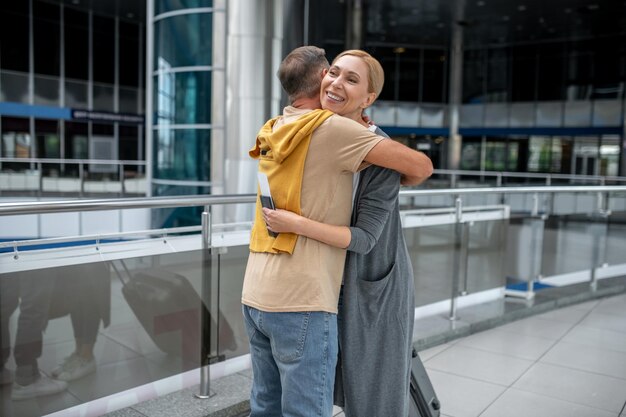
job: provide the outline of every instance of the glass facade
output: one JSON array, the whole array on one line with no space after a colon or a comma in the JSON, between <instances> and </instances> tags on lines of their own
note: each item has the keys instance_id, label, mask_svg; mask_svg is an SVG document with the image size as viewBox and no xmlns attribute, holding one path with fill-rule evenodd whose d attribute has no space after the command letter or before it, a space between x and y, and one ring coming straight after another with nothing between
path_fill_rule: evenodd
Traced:
<instances>
[{"instance_id":1,"label":"glass facade","mask_svg":"<svg viewBox=\"0 0 626 417\"><path fill-rule=\"evenodd\" d=\"M544 8L534 5L519 5L512 2L465 2L460 18L453 18L455 2L396 1L370 0L361 2L362 10L356 13L349 3L323 0L309 10L311 43L325 48L330 60L342 49L360 47L379 59L385 71L385 84L379 99L394 107L397 117L389 119L381 110L383 127L400 127L413 130L418 139L431 141L432 133L424 131L434 127L448 129L450 114L451 46L453 29L457 26L462 33L461 103L464 107L460 133L463 142L460 168L500 169L577 174L576 157L558 156L558 149L565 148L570 153L566 143L589 136L588 128L602 127L591 134L596 142L604 135L617 134L622 145L619 162L605 162L606 167L624 166L623 104L626 81L626 36L619 30L625 19L624 9L619 2L578 5L568 0ZM596 108L601 101L610 102L615 111L610 120L603 115L598 120ZM541 153L532 137L564 137L569 139L550 140ZM439 122L429 117L433 105L440 105L445 114ZM407 123L400 115L411 105L418 117ZM438 160L432 145L429 154L437 163L435 168L448 168L446 159ZM478 127L503 128L497 132L466 131ZM360 28L353 20L362 18L358 44L354 44L354 32ZM603 172L589 165L580 172ZM545 160L546 155L559 159L559 163ZM551 131L545 127L576 129ZM327 25L328 18L338 21ZM447 147L448 140L445 136L443 148ZM615 172L614 168L607 168L605 172ZM485 145L479 138L485 136ZM501 136L493 142L493 136Z\"/></svg>"},{"instance_id":2,"label":"glass facade","mask_svg":"<svg viewBox=\"0 0 626 417\"><path fill-rule=\"evenodd\" d=\"M81 5L37 0L15 2L11 1L0 4L0 33L2 37L0 51L0 122L3 135L0 158L38 158L67 160L68 163L44 164L44 173L49 174L48 166L61 175L76 173L79 166L71 163L71 159L100 158L119 160L144 160L144 130L137 125L142 120L144 85L144 24L141 16L130 13L118 15L105 7L86 7ZM100 153L94 142L97 135L103 135L113 140L115 152ZM74 110L106 112L114 116L104 118L75 116ZM33 168L32 163L2 163L2 170L13 169L20 171ZM123 120L119 113L136 116L134 121ZM136 172L135 166L128 170Z\"/></svg>"},{"instance_id":3,"label":"glass facade","mask_svg":"<svg viewBox=\"0 0 626 417\"><path fill-rule=\"evenodd\" d=\"M171 195L205 193L210 192L211 170L211 126L213 59L212 41L213 31L213 10L211 1L195 1L173 2L163 0L155 2L155 16L152 16L154 51L151 64L152 82L151 108L152 122L152 179L151 192L155 195ZM157 222L170 221L172 214L156 217ZM187 210L180 210L175 213L179 218L185 218Z\"/></svg>"}]
</instances>

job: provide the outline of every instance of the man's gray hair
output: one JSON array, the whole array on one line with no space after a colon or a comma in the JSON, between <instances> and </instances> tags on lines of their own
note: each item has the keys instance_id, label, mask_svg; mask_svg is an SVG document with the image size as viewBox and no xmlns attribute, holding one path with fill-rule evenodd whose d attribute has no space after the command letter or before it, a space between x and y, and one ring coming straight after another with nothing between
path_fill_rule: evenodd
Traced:
<instances>
[{"instance_id":1,"label":"man's gray hair","mask_svg":"<svg viewBox=\"0 0 626 417\"><path fill-rule=\"evenodd\" d=\"M305 46L294 49L281 63L277 75L283 88L288 95L291 104L298 98L313 98L320 94L321 80L321 72L325 69L329 69L329 64L326 58L324 49L313 46Z\"/></svg>"}]
</instances>

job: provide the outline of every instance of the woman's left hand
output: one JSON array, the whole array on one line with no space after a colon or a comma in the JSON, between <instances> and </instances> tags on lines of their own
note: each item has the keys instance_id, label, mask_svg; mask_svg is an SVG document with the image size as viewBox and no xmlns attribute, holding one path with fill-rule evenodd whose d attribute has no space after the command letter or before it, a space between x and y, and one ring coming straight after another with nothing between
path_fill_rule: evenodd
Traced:
<instances>
[{"instance_id":1,"label":"woman's left hand","mask_svg":"<svg viewBox=\"0 0 626 417\"><path fill-rule=\"evenodd\" d=\"M263 208L263 216L268 229L274 232L281 233L294 233L298 234L298 224L303 218L303 217L295 213L286 210L278 209L274 210L266 208Z\"/></svg>"}]
</instances>

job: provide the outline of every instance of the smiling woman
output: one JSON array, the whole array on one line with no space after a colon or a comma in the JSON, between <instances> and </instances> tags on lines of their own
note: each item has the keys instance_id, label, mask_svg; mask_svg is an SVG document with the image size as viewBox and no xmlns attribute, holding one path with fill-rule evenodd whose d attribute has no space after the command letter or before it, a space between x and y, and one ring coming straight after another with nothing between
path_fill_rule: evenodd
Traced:
<instances>
[{"instance_id":1,"label":"smiling woman","mask_svg":"<svg viewBox=\"0 0 626 417\"><path fill-rule=\"evenodd\" d=\"M362 122L362 112L373 103L380 92L384 81L384 73L378 61L362 51L356 50L350 50L342 53L337 56L322 81L320 100L323 108L352 119L358 122Z\"/></svg>"}]
</instances>

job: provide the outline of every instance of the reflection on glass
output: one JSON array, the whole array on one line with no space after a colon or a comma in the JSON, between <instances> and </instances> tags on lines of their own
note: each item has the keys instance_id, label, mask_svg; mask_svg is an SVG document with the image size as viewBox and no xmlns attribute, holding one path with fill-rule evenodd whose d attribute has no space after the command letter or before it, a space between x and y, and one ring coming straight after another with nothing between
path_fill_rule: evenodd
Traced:
<instances>
[{"instance_id":1,"label":"reflection on glass","mask_svg":"<svg viewBox=\"0 0 626 417\"><path fill-rule=\"evenodd\" d=\"M97 110L110 112L114 112L114 90L112 86L108 85L103 85L93 84L93 110Z\"/></svg>"},{"instance_id":2,"label":"reflection on glass","mask_svg":"<svg viewBox=\"0 0 626 417\"><path fill-rule=\"evenodd\" d=\"M76 135L71 138L72 148L72 158L77 159L88 159L88 140L87 136Z\"/></svg>"},{"instance_id":3,"label":"reflection on glass","mask_svg":"<svg viewBox=\"0 0 626 417\"><path fill-rule=\"evenodd\" d=\"M159 144L155 148L155 165L154 178L169 179L197 181L210 181L210 130L200 129L163 129L155 130L154 134Z\"/></svg>"},{"instance_id":4,"label":"reflection on glass","mask_svg":"<svg viewBox=\"0 0 626 417\"><path fill-rule=\"evenodd\" d=\"M485 170L494 171L505 171L506 163L506 144L500 141L494 142L489 141L486 145Z\"/></svg>"},{"instance_id":5,"label":"reflection on glass","mask_svg":"<svg viewBox=\"0 0 626 417\"><path fill-rule=\"evenodd\" d=\"M563 153L563 146L562 141L560 137L531 136L529 140L529 146L528 169L529 172L548 172L559 173L561 172Z\"/></svg>"},{"instance_id":6,"label":"reflection on glass","mask_svg":"<svg viewBox=\"0 0 626 417\"><path fill-rule=\"evenodd\" d=\"M173 67L212 65L212 12L169 17L155 22L155 55L154 68L160 68L160 61L165 60Z\"/></svg>"},{"instance_id":7,"label":"reflection on glass","mask_svg":"<svg viewBox=\"0 0 626 417\"><path fill-rule=\"evenodd\" d=\"M599 175L606 176L617 176L619 172L620 144L620 137L617 135L604 135L602 138L602 144L599 151L600 155L600 160Z\"/></svg>"},{"instance_id":8,"label":"reflection on glass","mask_svg":"<svg viewBox=\"0 0 626 417\"><path fill-rule=\"evenodd\" d=\"M28 75L24 73L16 73L3 71L0 75L0 95L1 101L4 101L20 103L28 103Z\"/></svg>"},{"instance_id":9,"label":"reflection on glass","mask_svg":"<svg viewBox=\"0 0 626 417\"><path fill-rule=\"evenodd\" d=\"M38 151L39 155L38 156L42 158L60 158L60 137L56 134L37 134Z\"/></svg>"},{"instance_id":10,"label":"reflection on glass","mask_svg":"<svg viewBox=\"0 0 626 417\"><path fill-rule=\"evenodd\" d=\"M574 173L578 175L598 175L599 171L598 164L599 142L597 137L576 137L574 145L574 153L575 169Z\"/></svg>"},{"instance_id":11,"label":"reflection on glass","mask_svg":"<svg viewBox=\"0 0 626 417\"><path fill-rule=\"evenodd\" d=\"M88 106L88 83L83 82L73 81L66 80L65 85L65 106L72 108L86 109Z\"/></svg>"},{"instance_id":12,"label":"reflection on glass","mask_svg":"<svg viewBox=\"0 0 626 417\"><path fill-rule=\"evenodd\" d=\"M211 71L194 71L194 72L162 73L155 77L155 86L154 105L156 116L154 123L159 125L168 124L211 124ZM170 68L169 63L160 59L160 68Z\"/></svg>"},{"instance_id":13,"label":"reflection on glass","mask_svg":"<svg viewBox=\"0 0 626 417\"><path fill-rule=\"evenodd\" d=\"M213 6L213 0L155 0L155 14L158 15L167 12L176 10L192 8L211 7Z\"/></svg>"},{"instance_id":14,"label":"reflection on glass","mask_svg":"<svg viewBox=\"0 0 626 417\"><path fill-rule=\"evenodd\" d=\"M31 155L31 138L30 134L21 132L7 132L2 135L2 148L3 153L6 157L23 158L29 158Z\"/></svg>"},{"instance_id":15,"label":"reflection on glass","mask_svg":"<svg viewBox=\"0 0 626 417\"><path fill-rule=\"evenodd\" d=\"M105 328L110 324L111 282L105 264L84 264L32 270L0 275L0 327L2 334L2 374L8 374L8 360L12 355L14 365L11 373L14 384L10 388L10 396L16 410L22 402L41 397L62 396L70 384L80 380L80 384L96 382L96 360L94 352L101 321ZM70 318L74 343L58 344L62 336L56 331L44 332L50 320ZM15 335L9 337L9 320L13 314L17 314ZM57 410L59 406L44 402L45 411L41 409L38 416ZM52 367L44 373L39 369ZM42 359L44 351L47 359Z\"/></svg>"},{"instance_id":16,"label":"reflection on glass","mask_svg":"<svg viewBox=\"0 0 626 417\"><path fill-rule=\"evenodd\" d=\"M469 142L471 143L464 142L462 147L461 162L461 170L481 170L481 144L478 142Z\"/></svg>"}]
</instances>

